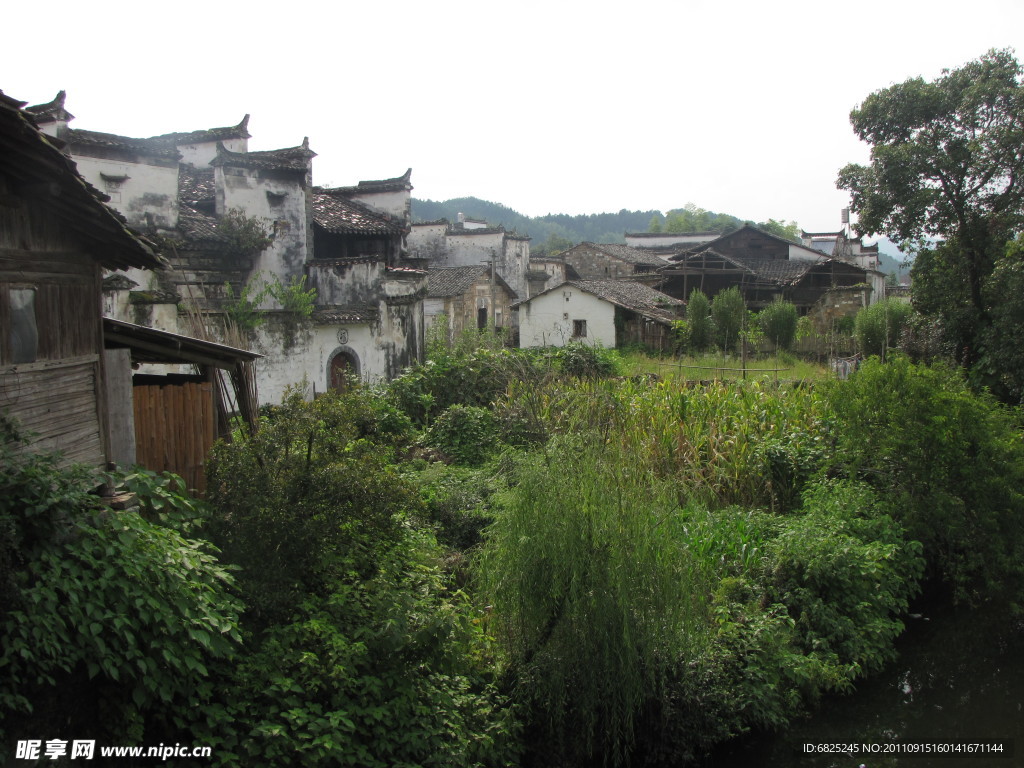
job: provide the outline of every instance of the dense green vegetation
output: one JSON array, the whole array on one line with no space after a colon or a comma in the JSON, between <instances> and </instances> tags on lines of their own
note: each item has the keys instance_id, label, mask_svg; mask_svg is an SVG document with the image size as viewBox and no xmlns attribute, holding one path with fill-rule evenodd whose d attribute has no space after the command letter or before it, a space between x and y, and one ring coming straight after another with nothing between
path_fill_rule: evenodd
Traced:
<instances>
[{"instance_id":1,"label":"dense green vegetation","mask_svg":"<svg viewBox=\"0 0 1024 768\"><path fill-rule=\"evenodd\" d=\"M1024 158L1018 150L1024 137L1024 72L1010 50L994 50L956 69L946 70L935 81L913 78L872 93L851 112L851 122L858 137L872 146L869 165L850 164L839 171L838 186L851 192L860 232L885 234L907 249L918 251L912 271L914 305L951 357L969 370L973 381L1012 403L1024 399L1018 345L1007 342L1019 333L1018 310L1004 308L1020 302L1010 293L1022 254L1017 238L1024 223Z\"/></svg>"},{"instance_id":2,"label":"dense green vegetation","mask_svg":"<svg viewBox=\"0 0 1024 768\"><path fill-rule=\"evenodd\" d=\"M874 145L871 167L849 166L842 175L866 226L902 236L944 235L917 256L914 306L884 301L834 323L823 339L830 352L841 336L867 358L845 379L777 376L791 346L815 333L784 301L752 314L737 292L690 296L687 317L674 326L679 350L742 366L742 379L685 373L707 358L659 360L579 345L536 351L504 348L500 335L470 332L450 344L444 332L429 342L428 359L381 388L358 387L307 401L298 390L210 454L207 500L190 498L178 478L139 471L101 475L28 452L16 425L0 417L0 744L31 734L53 739L94 738L101 744L208 743L214 766L672 766L696 764L715 746L752 730L782 729L830 693L845 693L891 658L911 601L923 592L956 604L990 603L1018 621L1024 580L1024 432L1019 403L1024 375L1016 337L1024 319L1020 179L1006 146L1019 147L1019 67L1007 52L994 52L932 84L914 80L873 95L854 114L855 128ZM947 199L929 175L936 167L975 187L975 197ZM93 492L100 484L133 493L138 507L112 510ZM747 375L747 358L770 349L773 376ZM936 146L953 159L953 167L936 166Z\"/></svg>"},{"instance_id":3,"label":"dense green vegetation","mask_svg":"<svg viewBox=\"0 0 1024 768\"><path fill-rule=\"evenodd\" d=\"M0 553L4 739L42 722L58 736L88 733L109 743L195 742L216 745L212 764L473 766L676 765L694 763L717 744L752 729L783 728L829 692L846 692L890 658L911 600L924 589L960 602L1019 602L1024 554L1024 451L1019 414L972 390L956 368L915 364L897 354L867 361L851 379L798 387L768 379L689 383L686 376L624 376L631 356L584 346L534 352L504 348L472 333L453 345L432 341L429 359L381 390L359 389L306 402L297 392L264 413L259 430L215 447L209 466L209 498L203 504L184 496L172 480L139 472L116 479L144 502L137 511L113 512L84 491L90 481L18 452L12 429L6 429L0 488L0 525L7 534Z\"/></svg>"}]
</instances>

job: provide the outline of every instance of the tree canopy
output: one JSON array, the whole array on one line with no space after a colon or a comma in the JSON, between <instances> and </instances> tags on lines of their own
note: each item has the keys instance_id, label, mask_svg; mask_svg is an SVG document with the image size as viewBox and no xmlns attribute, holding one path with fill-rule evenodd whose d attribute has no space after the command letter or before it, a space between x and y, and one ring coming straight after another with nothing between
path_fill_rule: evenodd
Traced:
<instances>
[{"instance_id":1,"label":"tree canopy","mask_svg":"<svg viewBox=\"0 0 1024 768\"><path fill-rule=\"evenodd\" d=\"M1020 81L1022 69L1010 50L993 50L956 70L943 70L942 76L931 82L917 77L870 94L850 115L855 134L872 145L870 165L849 164L839 172L837 187L850 191L861 234L883 233L899 243L921 246L925 238L958 239L973 305L983 312L982 283L996 252L1003 247L1024 218L1024 93Z\"/></svg>"},{"instance_id":2,"label":"tree canopy","mask_svg":"<svg viewBox=\"0 0 1024 768\"><path fill-rule=\"evenodd\" d=\"M883 234L919 254L913 270L915 308L938 323L960 362L966 364L988 385L1002 378L999 350L991 348L992 322L1002 322L993 311L991 281L1024 221L1024 88L1021 83L1022 69L1011 50L993 50L955 70L946 69L934 82L917 77L872 93L850 115L855 134L872 146L870 165L849 164L839 172L837 187L850 191L860 234Z\"/></svg>"}]
</instances>

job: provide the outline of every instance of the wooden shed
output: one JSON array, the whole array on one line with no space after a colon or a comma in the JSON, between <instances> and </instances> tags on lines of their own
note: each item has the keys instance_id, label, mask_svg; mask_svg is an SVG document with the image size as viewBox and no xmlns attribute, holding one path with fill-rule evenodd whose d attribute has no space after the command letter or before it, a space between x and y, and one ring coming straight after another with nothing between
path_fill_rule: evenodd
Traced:
<instances>
[{"instance_id":1,"label":"wooden shed","mask_svg":"<svg viewBox=\"0 0 1024 768\"><path fill-rule=\"evenodd\" d=\"M213 342L115 320L103 318L107 365L111 459L122 466L141 465L154 471L170 471L181 476L189 488L201 493L205 492L205 459L214 442L225 430L227 410L223 388L218 386L218 370L233 372L262 356L257 353ZM191 369L186 373L132 373L132 369L146 364L177 365Z\"/></svg>"}]
</instances>

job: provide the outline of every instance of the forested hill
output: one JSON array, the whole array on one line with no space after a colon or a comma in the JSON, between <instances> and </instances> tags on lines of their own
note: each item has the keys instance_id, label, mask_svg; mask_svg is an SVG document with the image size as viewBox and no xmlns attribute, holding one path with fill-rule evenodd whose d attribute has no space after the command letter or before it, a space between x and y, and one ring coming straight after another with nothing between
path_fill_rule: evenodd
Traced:
<instances>
[{"instance_id":1,"label":"forested hill","mask_svg":"<svg viewBox=\"0 0 1024 768\"><path fill-rule=\"evenodd\" d=\"M472 197L467 197L442 201L412 199L412 215L415 222L433 221L444 218L454 223L460 211L468 218L484 220L493 226L502 226L507 230L532 237L532 250L539 251L550 241L569 245L584 241L595 242L624 242L624 232L646 232L653 217L661 217L661 211L630 211L623 209L618 212L583 215L551 214L539 217L525 216L506 206Z\"/></svg>"}]
</instances>

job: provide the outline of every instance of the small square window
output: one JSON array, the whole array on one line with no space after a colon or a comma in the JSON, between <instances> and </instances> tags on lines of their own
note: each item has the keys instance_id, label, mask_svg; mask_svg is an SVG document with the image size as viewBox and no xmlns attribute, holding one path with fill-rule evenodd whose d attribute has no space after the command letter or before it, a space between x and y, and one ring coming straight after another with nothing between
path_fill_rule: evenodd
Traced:
<instances>
[{"instance_id":1,"label":"small square window","mask_svg":"<svg viewBox=\"0 0 1024 768\"><path fill-rule=\"evenodd\" d=\"M576 339L579 338L587 338L587 320L573 320L573 331L572 338Z\"/></svg>"}]
</instances>

